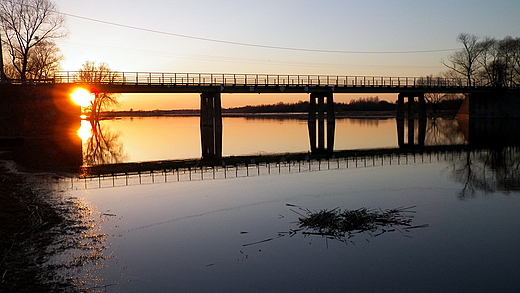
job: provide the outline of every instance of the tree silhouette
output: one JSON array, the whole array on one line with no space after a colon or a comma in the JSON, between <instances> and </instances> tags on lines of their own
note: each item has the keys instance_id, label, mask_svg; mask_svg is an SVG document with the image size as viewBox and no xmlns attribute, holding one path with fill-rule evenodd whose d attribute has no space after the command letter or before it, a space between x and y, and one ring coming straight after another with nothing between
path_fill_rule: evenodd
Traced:
<instances>
[{"instance_id":1,"label":"tree silhouette","mask_svg":"<svg viewBox=\"0 0 520 293\"><path fill-rule=\"evenodd\" d=\"M445 66L457 73L465 77L467 81L468 86L472 86L474 77L476 73L480 68L479 64L477 60L483 52L484 48L478 41L478 37L465 33L461 33L458 37L458 41L463 44L463 49L454 53L454 54L448 57L449 63L442 61Z\"/></svg>"},{"instance_id":2,"label":"tree silhouette","mask_svg":"<svg viewBox=\"0 0 520 293\"><path fill-rule=\"evenodd\" d=\"M459 35L458 40L463 45L463 49L448 57L448 63L444 62L442 63L452 71L448 72L463 77L467 80L467 85L472 86L475 78L484 79L490 86L501 87L515 86L520 83L520 38L505 37L504 39L500 40L488 37L481 40L476 36L463 33Z\"/></svg>"},{"instance_id":3,"label":"tree silhouette","mask_svg":"<svg viewBox=\"0 0 520 293\"><path fill-rule=\"evenodd\" d=\"M32 52L44 48L51 49L52 52L57 52L53 40L66 36L65 26L65 19L62 15L58 13L55 4L47 0L2 0L0 3L0 20L4 37L2 39L2 46L7 52L10 59L10 63L16 76L11 76L14 78L26 79L31 77L31 70L35 70L32 61L39 60L34 58L37 54ZM37 72L44 72L42 69Z\"/></svg>"},{"instance_id":4,"label":"tree silhouette","mask_svg":"<svg viewBox=\"0 0 520 293\"><path fill-rule=\"evenodd\" d=\"M92 61L87 61L78 72L78 79L80 82L93 83L108 83L112 82L118 78L118 75L111 70L107 63L101 63L98 65ZM118 103L117 99L119 95L114 93L104 93L93 90L94 98L86 109L90 111L90 119L93 121L99 121L101 112L109 106L117 105Z\"/></svg>"}]
</instances>

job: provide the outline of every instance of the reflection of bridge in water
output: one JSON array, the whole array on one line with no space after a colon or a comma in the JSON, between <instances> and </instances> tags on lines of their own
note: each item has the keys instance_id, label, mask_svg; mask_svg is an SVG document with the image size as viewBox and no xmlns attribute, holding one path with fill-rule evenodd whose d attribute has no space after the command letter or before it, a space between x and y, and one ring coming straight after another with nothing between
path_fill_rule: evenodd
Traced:
<instances>
[{"instance_id":1,"label":"reflection of bridge in water","mask_svg":"<svg viewBox=\"0 0 520 293\"><path fill-rule=\"evenodd\" d=\"M166 162L125 163L105 166L92 167L83 176L64 179L59 182L69 188L82 189L112 187L173 182L194 181L250 177L331 170L372 167L390 165L405 165L419 163L428 163L444 161L448 158L462 155L466 151L466 146L442 146L440 147L430 147L420 151L397 149L355 150L340 151L336 152L337 157L328 157L316 158L304 153L284 154L265 156L255 156L223 158L223 163L218 164L198 165L198 161Z\"/></svg>"},{"instance_id":2,"label":"reflection of bridge in water","mask_svg":"<svg viewBox=\"0 0 520 293\"><path fill-rule=\"evenodd\" d=\"M444 145L404 144L398 148L351 150L336 150L331 154L289 153L253 156L239 156L225 157L215 161L198 160L163 161L101 165L86 168L80 176L60 181L69 187L78 188L96 188L168 182L220 179L292 173L391 165L401 165L450 161L459 161L461 172L457 172L458 175L468 173L467 180L474 179L477 170L485 170L485 168L472 168L472 162L484 158L485 164L492 164L490 171L483 175L484 177L496 172L508 177L505 181L514 183L520 180L518 169L517 155L520 144L520 128L520 120L503 120L488 120L462 121L461 126L466 141L464 144ZM405 137L405 133L398 135Z\"/></svg>"},{"instance_id":3,"label":"reflection of bridge in water","mask_svg":"<svg viewBox=\"0 0 520 293\"><path fill-rule=\"evenodd\" d=\"M110 188L137 185L193 181L212 180L314 172L329 170L340 170L398 165L431 164L449 162L452 170L454 179L465 184L460 194L461 197L471 196L478 189L485 191L496 190L520 190L520 173L518 169L520 150L516 147L505 147L493 149L485 148L474 148L466 146L437 146L410 150L396 149L358 150L338 151L336 157L313 158L304 154L287 154L253 158L249 157L231 159L226 161L236 163L230 164L197 166L196 161L179 163L171 162L170 167L168 162L149 162L142 164L122 164L106 168L104 173L102 168L96 175L66 178L58 180L58 188L88 189L97 188Z\"/></svg>"}]
</instances>

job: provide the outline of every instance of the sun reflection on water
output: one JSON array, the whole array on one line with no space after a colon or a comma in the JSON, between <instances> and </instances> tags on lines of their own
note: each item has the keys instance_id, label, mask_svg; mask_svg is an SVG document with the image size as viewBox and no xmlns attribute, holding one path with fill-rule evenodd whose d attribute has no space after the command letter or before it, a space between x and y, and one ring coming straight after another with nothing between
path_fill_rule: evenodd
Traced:
<instances>
[{"instance_id":1,"label":"sun reflection on water","mask_svg":"<svg viewBox=\"0 0 520 293\"><path fill-rule=\"evenodd\" d=\"M81 138L83 145L92 135L92 127L90 122L86 120L82 119L81 122L80 127L77 132L79 137Z\"/></svg>"}]
</instances>

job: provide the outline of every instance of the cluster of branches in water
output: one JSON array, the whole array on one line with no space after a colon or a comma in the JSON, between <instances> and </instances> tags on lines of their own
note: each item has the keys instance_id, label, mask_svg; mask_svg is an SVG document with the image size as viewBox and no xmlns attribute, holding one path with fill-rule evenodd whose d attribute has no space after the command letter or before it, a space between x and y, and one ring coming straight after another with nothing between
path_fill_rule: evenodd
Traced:
<instances>
[{"instance_id":1,"label":"cluster of branches in water","mask_svg":"<svg viewBox=\"0 0 520 293\"><path fill-rule=\"evenodd\" d=\"M355 210L342 210L339 208L328 210L313 211L306 209L298 208L306 213L303 214L295 210L292 210L302 216L298 221L299 229L294 231L294 233L300 232L304 235L318 235L345 242L356 234L363 233L367 233L374 238L385 233L398 231L404 233L410 232L411 229L428 227L428 225L422 225L412 226L412 220L415 206L383 210L382 209L374 210L363 207Z\"/></svg>"},{"instance_id":2,"label":"cluster of branches in water","mask_svg":"<svg viewBox=\"0 0 520 293\"><path fill-rule=\"evenodd\" d=\"M242 246L249 246L271 241L278 238L288 235L291 237L299 233L305 236L317 235L329 239L337 240L346 243L354 243L350 238L354 237L356 234L365 233L372 237L376 237L388 232L401 232L405 236L410 236L405 234L410 233L412 229L428 227L428 224L418 225L412 225L413 215L415 211L411 210L417 206L414 206L383 210L382 209L374 210L363 207L355 210L343 210L336 208L330 210L326 209L318 211L314 211L291 204L285 204L291 207L292 211L301 216L298 220L298 228L285 232L279 232L278 237L274 237L246 244Z\"/></svg>"}]
</instances>

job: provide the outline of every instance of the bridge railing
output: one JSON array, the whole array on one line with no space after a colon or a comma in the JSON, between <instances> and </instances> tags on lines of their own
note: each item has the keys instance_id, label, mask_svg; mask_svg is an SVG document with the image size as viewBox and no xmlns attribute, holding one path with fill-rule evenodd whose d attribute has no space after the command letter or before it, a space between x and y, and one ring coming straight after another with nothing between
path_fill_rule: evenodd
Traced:
<instances>
[{"instance_id":1,"label":"bridge railing","mask_svg":"<svg viewBox=\"0 0 520 293\"><path fill-rule=\"evenodd\" d=\"M387 77L353 76L306 75L280 75L258 74L219 74L197 73L164 73L142 72L118 72L102 73L94 71L90 72L78 72L69 71L65 72L57 72L54 76L53 83L83 83L129 85L151 85L196 86L307 86L365 87L483 87L488 85L484 80L473 80L470 84L466 79L458 78L405 77Z\"/></svg>"}]
</instances>

